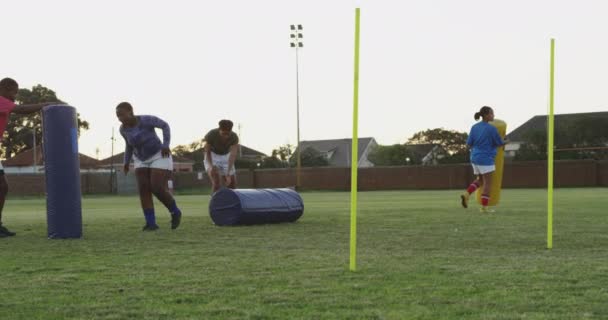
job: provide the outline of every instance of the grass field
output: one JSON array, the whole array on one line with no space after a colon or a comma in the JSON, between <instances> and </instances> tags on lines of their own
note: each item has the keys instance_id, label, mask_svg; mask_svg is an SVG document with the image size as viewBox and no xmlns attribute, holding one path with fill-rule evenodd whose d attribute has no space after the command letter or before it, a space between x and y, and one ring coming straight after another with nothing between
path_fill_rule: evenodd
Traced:
<instances>
[{"instance_id":1,"label":"grass field","mask_svg":"<svg viewBox=\"0 0 608 320\"><path fill-rule=\"evenodd\" d=\"M544 190L503 190L503 201L496 214L482 215L475 209L465 210L459 207L458 191L405 191L360 193L358 273L348 272L349 210L349 193L304 193L306 210L299 222L292 224L240 227L214 227L207 213L208 195L183 195L176 197L185 214L182 226L173 232L168 226L168 214L157 204L157 214L161 227L158 232L142 233L143 218L136 197L92 197L83 199L84 240L46 240L45 200L39 199L9 200L5 210L5 224L19 234L14 238L0 239L0 319L608 319L608 189L557 189L554 250L546 251L546 194Z\"/></svg>"}]
</instances>

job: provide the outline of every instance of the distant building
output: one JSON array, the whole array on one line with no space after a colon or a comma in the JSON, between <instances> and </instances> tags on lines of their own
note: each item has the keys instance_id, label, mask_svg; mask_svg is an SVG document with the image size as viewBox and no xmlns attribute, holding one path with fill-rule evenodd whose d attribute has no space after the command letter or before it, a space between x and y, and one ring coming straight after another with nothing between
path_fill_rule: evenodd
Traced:
<instances>
[{"instance_id":1,"label":"distant building","mask_svg":"<svg viewBox=\"0 0 608 320\"><path fill-rule=\"evenodd\" d=\"M124 157L124 152L123 152L108 158L107 158L100 161L100 167L108 171L113 167L117 171L121 171L123 167ZM193 172L193 166L195 162L192 160L184 157L172 156L173 160L173 172ZM135 169L134 168L133 159L130 166L131 170Z\"/></svg>"},{"instance_id":2,"label":"distant building","mask_svg":"<svg viewBox=\"0 0 608 320\"><path fill-rule=\"evenodd\" d=\"M440 145L434 144L409 144L404 146L414 155L415 159L412 159L412 162L425 165L437 165L440 159L444 158L448 154Z\"/></svg>"},{"instance_id":3,"label":"distant building","mask_svg":"<svg viewBox=\"0 0 608 320\"><path fill-rule=\"evenodd\" d=\"M44 173L44 167L43 150L41 146L36 147L36 158L34 161L34 149L29 149L21 152L9 159L2 161L5 173L9 174L32 173ZM100 171L100 162L92 157L79 153L80 171L83 172L89 172Z\"/></svg>"},{"instance_id":4,"label":"distant building","mask_svg":"<svg viewBox=\"0 0 608 320\"><path fill-rule=\"evenodd\" d=\"M268 156L267 155L259 151L250 148L243 145L240 145L239 153L238 157L243 160L255 162L259 162L260 161L264 158Z\"/></svg>"},{"instance_id":5,"label":"distant building","mask_svg":"<svg viewBox=\"0 0 608 320\"><path fill-rule=\"evenodd\" d=\"M267 157L267 155L261 152L245 146L243 145L239 145L239 151L238 149L237 159L256 163L262 161L263 158ZM184 157L191 160L195 162L195 167L201 167L203 162L204 148L200 148L195 150L184 155Z\"/></svg>"},{"instance_id":6,"label":"distant building","mask_svg":"<svg viewBox=\"0 0 608 320\"><path fill-rule=\"evenodd\" d=\"M329 166L336 167L351 167L352 151L352 139L345 139L322 140L300 141L300 148L304 150L312 148L325 156L329 163ZM378 145L374 138L370 137L358 138L358 160L357 167L361 168L368 167L373 167L374 165L368 158L369 154L374 147ZM297 152L297 148L294 153L294 156Z\"/></svg>"},{"instance_id":7,"label":"distant building","mask_svg":"<svg viewBox=\"0 0 608 320\"><path fill-rule=\"evenodd\" d=\"M523 144L527 143L526 139L532 132L547 131L547 115L539 115L533 117L526 122L509 133L506 137L510 142L505 146L505 157L514 157ZM555 125L555 129L564 128L582 120L593 119L597 120L598 119L604 120L608 127L608 112L591 112L589 113L558 114L554 116Z\"/></svg>"}]
</instances>

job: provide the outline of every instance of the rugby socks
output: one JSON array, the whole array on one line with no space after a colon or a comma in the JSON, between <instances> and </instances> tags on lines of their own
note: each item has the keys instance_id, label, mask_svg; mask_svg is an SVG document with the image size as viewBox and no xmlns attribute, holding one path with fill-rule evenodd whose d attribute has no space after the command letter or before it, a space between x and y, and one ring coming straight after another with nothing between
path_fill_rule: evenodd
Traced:
<instances>
[{"instance_id":1,"label":"rugby socks","mask_svg":"<svg viewBox=\"0 0 608 320\"><path fill-rule=\"evenodd\" d=\"M172 200L171 204L166 208L170 211L170 213L173 215L181 215L181 211L177 206L175 200Z\"/></svg>"},{"instance_id":2,"label":"rugby socks","mask_svg":"<svg viewBox=\"0 0 608 320\"><path fill-rule=\"evenodd\" d=\"M490 199L490 196L487 194L482 194L481 198L482 206L487 207Z\"/></svg>"},{"instance_id":3,"label":"rugby socks","mask_svg":"<svg viewBox=\"0 0 608 320\"><path fill-rule=\"evenodd\" d=\"M478 182L473 182L467 189L467 193L471 194L476 191L477 188L479 188L479 186Z\"/></svg>"},{"instance_id":4,"label":"rugby socks","mask_svg":"<svg viewBox=\"0 0 608 320\"><path fill-rule=\"evenodd\" d=\"M144 214L146 222L146 223L148 226L152 226L156 225L155 213L154 208L149 208L147 209L143 209Z\"/></svg>"}]
</instances>

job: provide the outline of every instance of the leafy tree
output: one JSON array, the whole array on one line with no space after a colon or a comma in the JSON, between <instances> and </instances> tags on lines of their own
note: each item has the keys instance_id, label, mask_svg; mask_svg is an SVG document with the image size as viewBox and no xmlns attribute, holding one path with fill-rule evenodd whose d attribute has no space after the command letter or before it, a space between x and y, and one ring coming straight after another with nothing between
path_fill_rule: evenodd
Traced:
<instances>
[{"instance_id":1,"label":"leafy tree","mask_svg":"<svg viewBox=\"0 0 608 320\"><path fill-rule=\"evenodd\" d=\"M466 144L468 136L468 134L464 132L460 132L453 130L446 130L442 128L438 128L434 129L429 129L415 133L412 137L408 139L407 144L432 144L441 146L449 155L456 154L466 153L468 149Z\"/></svg>"},{"instance_id":2,"label":"leafy tree","mask_svg":"<svg viewBox=\"0 0 608 320\"><path fill-rule=\"evenodd\" d=\"M284 144L286 145L281 146L277 149L272 150L272 157L278 158L282 161L288 161L289 159L292 155L293 154L294 146L293 146L289 144Z\"/></svg>"},{"instance_id":3,"label":"leafy tree","mask_svg":"<svg viewBox=\"0 0 608 320\"><path fill-rule=\"evenodd\" d=\"M288 162L280 160L279 158L272 156L267 156L269 157L264 157L260 163L259 168L284 168L288 166L289 164Z\"/></svg>"},{"instance_id":4,"label":"leafy tree","mask_svg":"<svg viewBox=\"0 0 608 320\"><path fill-rule=\"evenodd\" d=\"M194 153L200 150L202 155L203 140L198 140L186 145L179 145L175 147L172 149L172 153L177 156L184 157L189 157Z\"/></svg>"},{"instance_id":5,"label":"leafy tree","mask_svg":"<svg viewBox=\"0 0 608 320\"><path fill-rule=\"evenodd\" d=\"M377 166L396 166L415 165L420 163L416 158L413 152L409 150L407 146L402 144L394 144L396 145L386 146L378 145L372 150L368 156L368 159Z\"/></svg>"},{"instance_id":6,"label":"leafy tree","mask_svg":"<svg viewBox=\"0 0 608 320\"><path fill-rule=\"evenodd\" d=\"M178 145L172 149L172 154L177 156L190 159L194 161L193 170L196 171L203 171L204 169L203 160L204 162L203 143L203 139L197 140L189 144L185 145Z\"/></svg>"},{"instance_id":7,"label":"leafy tree","mask_svg":"<svg viewBox=\"0 0 608 320\"><path fill-rule=\"evenodd\" d=\"M466 152L458 153L450 155L448 155L440 159L438 159L438 163L441 164L451 164L464 163L468 163L470 160L470 155L468 151Z\"/></svg>"},{"instance_id":8,"label":"leafy tree","mask_svg":"<svg viewBox=\"0 0 608 320\"><path fill-rule=\"evenodd\" d=\"M429 129L415 133L412 137L408 139L407 144L426 144L439 145L447 154L442 158L437 160L440 163L461 163L469 161L469 149L466 143L467 142L468 134L464 132L460 132L453 130L448 130L441 128L436 128L434 129Z\"/></svg>"},{"instance_id":9,"label":"leafy tree","mask_svg":"<svg viewBox=\"0 0 608 320\"><path fill-rule=\"evenodd\" d=\"M293 154L294 146L287 144L281 146L280 145L277 149L273 149L271 156L263 158L258 167L261 168L283 168L291 166L289 160Z\"/></svg>"},{"instance_id":10,"label":"leafy tree","mask_svg":"<svg viewBox=\"0 0 608 320\"><path fill-rule=\"evenodd\" d=\"M2 147L1 149L4 156L9 159L16 154L25 150L33 147L33 134L35 134L37 143L42 143L42 138L41 113L35 113L28 115L21 115L11 114L4 134ZM17 95L16 103L21 104L33 104L49 102L61 102L54 91L41 85L36 85L31 90L26 88L20 89ZM80 114L77 114L78 128L79 135L81 131L89 129L89 123L81 119Z\"/></svg>"},{"instance_id":11,"label":"leafy tree","mask_svg":"<svg viewBox=\"0 0 608 320\"><path fill-rule=\"evenodd\" d=\"M238 169L250 169L252 170L257 168L258 162L247 159L238 158L237 156L237 158L235 161L235 167Z\"/></svg>"},{"instance_id":12,"label":"leafy tree","mask_svg":"<svg viewBox=\"0 0 608 320\"><path fill-rule=\"evenodd\" d=\"M172 154L176 156L183 157L188 157L190 156L192 152L188 147L187 145L178 145L172 149Z\"/></svg>"}]
</instances>

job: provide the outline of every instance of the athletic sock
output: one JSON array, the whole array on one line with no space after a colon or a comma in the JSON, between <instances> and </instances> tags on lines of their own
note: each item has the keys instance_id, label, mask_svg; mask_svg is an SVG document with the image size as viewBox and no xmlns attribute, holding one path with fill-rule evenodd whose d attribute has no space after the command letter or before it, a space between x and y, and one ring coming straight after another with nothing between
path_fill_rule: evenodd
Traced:
<instances>
[{"instance_id":1,"label":"athletic sock","mask_svg":"<svg viewBox=\"0 0 608 320\"><path fill-rule=\"evenodd\" d=\"M473 182L467 189L467 191L470 195L471 194L476 191L476 190L479 186L477 182Z\"/></svg>"},{"instance_id":2,"label":"athletic sock","mask_svg":"<svg viewBox=\"0 0 608 320\"><path fill-rule=\"evenodd\" d=\"M181 210L177 207L175 199L174 201L173 199L170 205L169 204L168 210L169 210L171 214L176 215L181 215Z\"/></svg>"},{"instance_id":3,"label":"athletic sock","mask_svg":"<svg viewBox=\"0 0 608 320\"><path fill-rule=\"evenodd\" d=\"M490 199L490 196L486 194L482 194L481 198L482 204L482 206L487 207Z\"/></svg>"},{"instance_id":4,"label":"athletic sock","mask_svg":"<svg viewBox=\"0 0 608 320\"><path fill-rule=\"evenodd\" d=\"M143 209L144 214L146 222L147 225L151 226L156 225L155 214L154 208L149 208L147 209Z\"/></svg>"}]
</instances>

